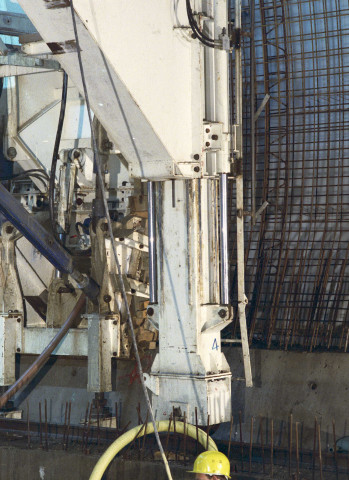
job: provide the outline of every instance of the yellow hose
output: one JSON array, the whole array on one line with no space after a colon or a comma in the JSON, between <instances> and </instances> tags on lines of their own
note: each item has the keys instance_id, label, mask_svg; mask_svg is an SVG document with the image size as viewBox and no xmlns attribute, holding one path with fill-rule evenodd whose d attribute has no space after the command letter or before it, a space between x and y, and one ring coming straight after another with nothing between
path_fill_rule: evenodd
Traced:
<instances>
[{"instance_id":1,"label":"yellow hose","mask_svg":"<svg viewBox=\"0 0 349 480\"><path fill-rule=\"evenodd\" d=\"M98 461L92 472L89 480L101 480L102 477L105 471L116 455L127 445L133 441L136 438L143 437L145 430L148 435L154 432L154 428L152 422L150 422L145 426L138 426L126 432L112 443L108 449L104 453ZM176 421L176 432L179 433L184 434L184 424L186 428L186 435L195 439L197 438L197 434L196 427L190 424L185 424L182 422ZM172 421L169 430L169 421L158 421L156 425L158 432L174 432L174 425ZM206 450L207 438L207 433L200 429L198 429L198 442L204 446ZM211 437L209 437L208 450L219 451L215 443Z\"/></svg>"}]
</instances>

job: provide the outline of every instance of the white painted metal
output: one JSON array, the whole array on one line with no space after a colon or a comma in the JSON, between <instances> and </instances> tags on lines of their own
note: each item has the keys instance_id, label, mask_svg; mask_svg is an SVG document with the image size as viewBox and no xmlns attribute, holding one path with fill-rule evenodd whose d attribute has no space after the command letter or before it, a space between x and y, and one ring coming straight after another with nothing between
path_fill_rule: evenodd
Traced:
<instances>
[{"instance_id":1,"label":"white painted metal","mask_svg":"<svg viewBox=\"0 0 349 480\"><path fill-rule=\"evenodd\" d=\"M44 347L48 345L58 332L59 328L45 328L25 327L22 332L22 339L17 340L17 347L21 348L21 352L25 354L35 354L37 355L42 353ZM52 355L71 356L88 356L88 330L84 328L82 329L70 329L65 338L60 343L54 351Z\"/></svg>"},{"instance_id":2,"label":"white painted metal","mask_svg":"<svg viewBox=\"0 0 349 480\"><path fill-rule=\"evenodd\" d=\"M14 383L16 379L15 372L16 337L16 318L10 315L1 315L0 318L0 386L10 385Z\"/></svg>"},{"instance_id":3,"label":"white painted metal","mask_svg":"<svg viewBox=\"0 0 349 480\"><path fill-rule=\"evenodd\" d=\"M190 180L188 181L176 181L174 198L172 181L166 181L158 185L158 198L156 207L158 214L158 238L157 242L158 262L158 305L154 306L154 314L151 318L159 324L159 352L153 364L148 382L149 389L158 384L158 395L153 394L153 405L159 416L169 416L172 405L184 407L183 402L189 407L185 408L189 419L193 422L193 406L198 406L200 424L206 424L208 413L213 424L230 419L230 392L231 374L224 356L221 352L220 332L230 321L229 310L217 304L203 305L203 287L210 277L210 270L202 270L202 258L206 255L205 262L206 266L211 252L211 248L203 248L200 240L202 232L207 231L208 221L206 197L201 202L201 193L205 191L210 180ZM218 261L217 256L213 256L212 260ZM213 270L217 270L217 265L212 265Z\"/></svg>"},{"instance_id":4,"label":"white painted metal","mask_svg":"<svg viewBox=\"0 0 349 480\"><path fill-rule=\"evenodd\" d=\"M156 261L156 215L155 208L154 187L154 183L149 181L147 185L148 207L148 227L149 249L149 299L150 303L157 303L157 284Z\"/></svg>"},{"instance_id":5,"label":"white painted metal","mask_svg":"<svg viewBox=\"0 0 349 480\"><path fill-rule=\"evenodd\" d=\"M124 78L115 69L117 65L111 65L107 51L103 54L82 21L77 17L77 25L88 90L91 92L91 107L107 131L109 136L118 146L129 164L130 173L135 176L160 177L172 175L174 169L173 159L144 113L137 105L137 99ZM87 11L81 11L78 3L77 8L81 18L88 21L88 29L98 25L99 12L103 12L103 24L99 25L98 32L108 32L108 36L112 38L113 50L119 49L121 37L124 41L122 50L126 55L125 59L133 69L132 75L142 70L140 66L149 60L150 31L154 32L154 24L147 23L147 42L143 42L146 31L140 37L134 38L142 23L133 24L128 20L116 12L123 12L119 2L112 2L109 10L104 2L98 5L92 4L96 11L90 11L92 3L82 2ZM45 3L40 0L20 0L21 5L33 22L46 42L69 42L74 38L70 8L47 9ZM58 54L54 57L59 61L77 87L82 91L81 79L76 54L71 47L69 53ZM156 10L152 10L143 2L137 2L135 18L141 15L144 20L152 17L148 13L153 11L156 24L160 19ZM141 56L133 57L132 44L138 52L147 43L147 54L140 65ZM142 75L137 75L138 80L146 78L143 71ZM161 43L161 37L155 33L156 41ZM153 81L147 86L156 85L155 73ZM184 40L180 37L178 42L179 46ZM122 5L134 5L132 1ZM190 43L188 49L187 58L190 53ZM170 13L166 4L166 14ZM108 30L104 23L108 22ZM142 13L141 8L147 10ZM179 55L184 52L180 49Z\"/></svg>"},{"instance_id":6,"label":"white painted metal","mask_svg":"<svg viewBox=\"0 0 349 480\"><path fill-rule=\"evenodd\" d=\"M242 348L246 385L248 388L253 386L247 329L245 308L247 303L247 298L245 294L245 278L244 241L244 213L243 190L243 175L241 169L236 176L236 204L237 214L236 218L237 226L237 261L238 283L238 308L239 320L242 344ZM242 82L241 59L241 48L235 48L235 91L236 125L236 142L234 146L235 156L235 160L238 164L242 162L243 158L242 123ZM241 29L241 0L236 0L235 5L235 29Z\"/></svg>"},{"instance_id":7,"label":"white painted metal","mask_svg":"<svg viewBox=\"0 0 349 480\"><path fill-rule=\"evenodd\" d=\"M226 180L231 168L231 144L228 65L229 46L223 37L226 50L208 49L191 37L184 2L158 0L126 2L119 0L75 0L82 57L92 108L128 164L128 175L149 180L159 180L155 202L158 297L150 321L159 327L160 349L146 383L153 392L153 403L159 419L170 415L173 406L187 412L188 421L194 422L194 407L198 407L199 423L217 423L230 420L231 406L231 372L221 349L220 332L231 320L227 274L227 230L221 238L222 254L219 250L219 201L226 229L226 189L218 195L218 174ZM80 354L85 351L89 358L89 391L107 391L111 389L110 356L121 356L119 321L116 326L104 313L108 308L117 313L122 308L109 240L99 224L92 240L94 274L100 275L102 313L89 316L88 342L86 346L86 330L73 330L57 349L58 354ZM15 108L12 123L12 136L24 149L18 160L29 158L48 167L42 159L50 159L59 106L61 74L47 73L55 82L54 95L46 90L45 100L28 97L28 108L17 109L16 99L11 99ZM63 49L55 58L60 62L80 91L82 90L69 8L47 9L43 0L19 0L44 39ZM239 313L247 385L251 384L245 312L243 241L243 180L241 172L237 177L237 204ZM148 251L146 237L136 233L126 239L117 238L117 250L128 294L149 297L149 285L127 275L133 249ZM207 15L199 16L211 37L220 38L228 29L227 0L198 1L194 2L196 12L207 10ZM236 55L237 122L234 149L237 163L242 159L241 58L238 49ZM21 348L26 351L44 346L54 329L43 329L39 337L24 329ZM75 93L74 113L68 109L67 120L76 115L68 130L74 139L83 137L73 129L85 120L82 102ZM113 185L120 189L120 178L128 178L118 156L115 162L109 161L110 179L120 177ZM73 199L61 205L62 226L65 211ZM20 83L27 86L34 80L27 76ZM92 172L85 184L89 189L94 178ZM223 306L220 300L220 286L224 289ZM102 301L105 294L112 296L111 301ZM224 267L221 281L219 271L221 262ZM24 87L21 95L31 90ZM36 104L34 113L29 103ZM237 21L240 14L238 1Z\"/></svg>"},{"instance_id":8,"label":"white painted metal","mask_svg":"<svg viewBox=\"0 0 349 480\"><path fill-rule=\"evenodd\" d=\"M88 320L88 383L87 387L88 391L97 392L108 392L112 390L111 373L111 356L120 356L120 317L117 315L105 317L98 314L92 314L87 316Z\"/></svg>"}]
</instances>

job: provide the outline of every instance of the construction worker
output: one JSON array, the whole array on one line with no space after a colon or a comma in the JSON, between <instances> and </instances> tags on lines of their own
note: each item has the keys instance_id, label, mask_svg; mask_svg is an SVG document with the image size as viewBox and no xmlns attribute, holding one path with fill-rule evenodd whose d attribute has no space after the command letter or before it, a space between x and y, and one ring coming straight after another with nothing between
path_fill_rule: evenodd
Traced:
<instances>
[{"instance_id":1,"label":"construction worker","mask_svg":"<svg viewBox=\"0 0 349 480\"><path fill-rule=\"evenodd\" d=\"M195 460L193 470L189 473L196 473L195 480L223 480L230 479L230 463L228 459L224 454L217 451L205 451L198 456Z\"/></svg>"}]
</instances>

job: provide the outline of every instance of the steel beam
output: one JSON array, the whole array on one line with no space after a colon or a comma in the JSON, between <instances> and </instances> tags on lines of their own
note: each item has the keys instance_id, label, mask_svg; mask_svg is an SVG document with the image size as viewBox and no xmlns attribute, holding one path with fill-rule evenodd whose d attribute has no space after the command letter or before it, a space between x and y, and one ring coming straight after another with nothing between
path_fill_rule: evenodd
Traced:
<instances>
[{"instance_id":1,"label":"steel beam","mask_svg":"<svg viewBox=\"0 0 349 480\"><path fill-rule=\"evenodd\" d=\"M4 11L0 11L0 34L12 36L18 36L24 34L33 34L38 33L34 26L30 21L26 14L15 13Z\"/></svg>"},{"instance_id":2,"label":"steel beam","mask_svg":"<svg viewBox=\"0 0 349 480\"><path fill-rule=\"evenodd\" d=\"M17 52L15 53L10 53L7 55L0 55L0 65L17 66L19 67L36 68L54 70L58 70L61 68L59 63L57 61L49 59L41 58L34 57L23 54Z\"/></svg>"}]
</instances>

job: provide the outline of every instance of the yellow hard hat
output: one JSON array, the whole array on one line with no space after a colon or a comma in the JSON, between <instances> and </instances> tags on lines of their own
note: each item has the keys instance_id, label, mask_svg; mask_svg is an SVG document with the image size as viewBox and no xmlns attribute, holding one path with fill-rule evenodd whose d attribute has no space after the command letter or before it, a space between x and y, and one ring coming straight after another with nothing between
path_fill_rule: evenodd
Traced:
<instances>
[{"instance_id":1,"label":"yellow hard hat","mask_svg":"<svg viewBox=\"0 0 349 480\"><path fill-rule=\"evenodd\" d=\"M209 475L222 475L228 477L230 480L230 463L228 459L224 454L217 451L205 451L198 456L195 460L193 470L189 473L199 473Z\"/></svg>"}]
</instances>

